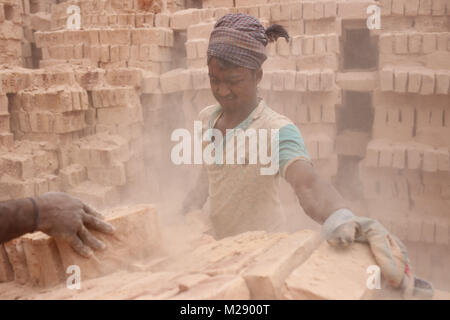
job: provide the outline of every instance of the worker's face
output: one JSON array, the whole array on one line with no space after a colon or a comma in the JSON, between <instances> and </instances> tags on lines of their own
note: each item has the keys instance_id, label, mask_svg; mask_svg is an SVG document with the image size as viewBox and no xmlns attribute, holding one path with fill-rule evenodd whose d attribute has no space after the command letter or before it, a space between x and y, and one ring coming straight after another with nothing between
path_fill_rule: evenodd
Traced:
<instances>
[{"instance_id":1,"label":"worker's face","mask_svg":"<svg viewBox=\"0 0 450 320\"><path fill-rule=\"evenodd\" d=\"M253 70L241 67L225 68L219 64L218 60L213 57L208 64L211 88L214 96L223 108L231 110L238 108L242 108L254 104L257 98L257 87L262 77L262 70Z\"/></svg>"}]
</instances>

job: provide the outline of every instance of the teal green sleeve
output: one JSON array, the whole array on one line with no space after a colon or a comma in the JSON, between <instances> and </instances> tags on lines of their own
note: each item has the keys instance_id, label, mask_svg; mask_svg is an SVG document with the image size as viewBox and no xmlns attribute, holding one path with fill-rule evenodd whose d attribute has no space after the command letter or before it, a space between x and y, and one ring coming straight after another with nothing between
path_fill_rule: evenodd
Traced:
<instances>
[{"instance_id":1,"label":"teal green sleeve","mask_svg":"<svg viewBox=\"0 0 450 320\"><path fill-rule=\"evenodd\" d=\"M302 136L298 128L293 124L289 124L279 129L279 171L281 176L284 177L284 169L287 164L292 160L298 158L303 158L306 160L310 161L310 157L308 153Z\"/></svg>"}]
</instances>

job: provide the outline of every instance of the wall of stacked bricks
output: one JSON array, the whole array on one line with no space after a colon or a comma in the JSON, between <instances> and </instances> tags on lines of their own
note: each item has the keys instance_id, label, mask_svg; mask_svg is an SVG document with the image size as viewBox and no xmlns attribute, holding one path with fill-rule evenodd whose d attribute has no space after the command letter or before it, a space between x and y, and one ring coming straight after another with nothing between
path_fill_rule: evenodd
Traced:
<instances>
[{"instance_id":1,"label":"wall of stacked bricks","mask_svg":"<svg viewBox=\"0 0 450 320\"><path fill-rule=\"evenodd\" d=\"M429 276L438 279L446 272L435 265L436 257L448 255L450 232L450 174L449 169L450 104L449 89L450 67L450 2L445 0L331 1L212 0L196 1L56 1L8 1L0 4L0 137L0 200L37 195L49 191L66 191L99 208L136 200L157 201L163 198L167 177L170 183L177 184L177 175L191 173L170 163L170 132L179 127L191 128L198 111L215 102L211 94L206 65L206 51L209 35L216 20L228 12L245 12L260 18L265 26L276 22L286 27L292 38L289 44L282 39L268 46L269 58L264 65L264 76L259 92L275 110L288 116L299 126L317 170L340 186L348 181L363 193L351 197L363 214L377 218L412 248L412 260ZM368 31L374 47L377 64L366 68L345 67L345 43L348 30L366 29L367 7L372 4L381 6L381 30ZM348 98L355 92L369 95L373 117L369 131L344 126ZM75 3L81 7L81 31L66 31L67 7Z\"/></svg>"}]
</instances>

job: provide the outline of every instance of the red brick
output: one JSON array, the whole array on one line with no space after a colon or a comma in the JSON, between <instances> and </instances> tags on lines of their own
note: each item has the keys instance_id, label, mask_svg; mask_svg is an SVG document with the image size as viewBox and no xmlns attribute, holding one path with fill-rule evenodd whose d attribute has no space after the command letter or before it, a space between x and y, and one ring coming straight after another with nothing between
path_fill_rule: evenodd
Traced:
<instances>
[{"instance_id":1,"label":"red brick","mask_svg":"<svg viewBox=\"0 0 450 320\"><path fill-rule=\"evenodd\" d=\"M435 238L436 244L441 245L449 245L449 230L450 232L449 227L448 218L443 218L436 222L435 227Z\"/></svg>"},{"instance_id":2,"label":"red brick","mask_svg":"<svg viewBox=\"0 0 450 320\"><path fill-rule=\"evenodd\" d=\"M387 145L380 148L379 167L392 167L393 159L393 151L391 147Z\"/></svg>"},{"instance_id":3,"label":"red brick","mask_svg":"<svg viewBox=\"0 0 450 320\"><path fill-rule=\"evenodd\" d=\"M409 218L408 221L408 235L407 240L415 242L417 242L421 240L421 227L422 229L421 221L415 218Z\"/></svg>"},{"instance_id":4,"label":"red brick","mask_svg":"<svg viewBox=\"0 0 450 320\"><path fill-rule=\"evenodd\" d=\"M421 89L421 85L422 77L421 73L418 71L409 71L408 78L408 92L413 93L419 93Z\"/></svg>"},{"instance_id":5,"label":"red brick","mask_svg":"<svg viewBox=\"0 0 450 320\"><path fill-rule=\"evenodd\" d=\"M408 34L406 33L396 33L395 36L395 53L398 54L407 54L408 52Z\"/></svg>"},{"instance_id":6,"label":"red brick","mask_svg":"<svg viewBox=\"0 0 450 320\"><path fill-rule=\"evenodd\" d=\"M379 5L381 9L381 15L383 16L387 16L391 15L392 0L381 0L379 4Z\"/></svg>"},{"instance_id":7,"label":"red brick","mask_svg":"<svg viewBox=\"0 0 450 320\"><path fill-rule=\"evenodd\" d=\"M437 71L436 74L436 94L441 94L445 95L449 94L450 80L450 74L449 72L441 71Z\"/></svg>"},{"instance_id":8,"label":"red brick","mask_svg":"<svg viewBox=\"0 0 450 320\"><path fill-rule=\"evenodd\" d=\"M391 68L383 68L380 72L380 86L382 91L393 91L394 89L394 70Z\"/></svg>"},{"instance_id":9,"label":"red brick","mask_svg":"<svg viewBox=\"0 0 450 320\"><path fill-rule=\"evenodd\" d=\"M65 242L57 241L57 245L65 268L71 265L78 265L81 270L83 279L87 279L113 272L128 265L134 260L146 258L155 253L160 243L160 235L158 217L155 209L149 205L138 205L127 208L117 208L104 213L106 220L113 225L116 229L114 236L102 234L92 230L93 234L107 245L106 251L95 251L95 258L87 259L80 256L73 251ZM120 256L120 262L116 257Z\"/></svg>"},{"instance_id":10,"label":"red brick","mask_svg":"<svg viewBox=\"0 0 450 320\"><path fill-rule=\"evenodd\" d=\"M394 146L393 151L393 158L392 167L395 168L400 169L404 169L406 164L406 157L405 159L406 151L406 147L399 145L398 146Z\"/></svg>"},{"instance_id":11,"label":"red brick","mask_svg":"<svg viewBox=\"0 0 450 320\"><path fill-rule=\"evenodd\" d=\"M314 19L320 19L324 17L324 4L320 2L315 2L314 5Z\"/></svg>"},{"instance_id":12,"label":"red brick","mask_svg":"<svg viewBox=\"0 0 450 320\"><path fill-rule=\"evenodd\" d=\"M333 88L335 84L335 75L333 71L331 70L325 70L321 72L320 79L320 89L323 91L331 91Z\"/></svg>"},{"instance_id":13,"label":"red brick","mask_svg":"<svg viewBox=\"0 0 450 320\"><path fill-rule=\"evenodd\" d=\"M281 3L280 6L280 20L283 21L287 21L291 19L291 4L287 3Z\"/></svg>"},{"instance_id":14,"label":"red brick","mask_svg":"<svg viewBox=\"0 0 450 320\"><path fill-rule=\"evenodd\" d=\"M8 256L9 261L11 264L14 274L14 281L20 284L25 284L29 281L29 276L26 258L25 253L23 247L22 238L18 238L8 242L4 244L4 247Z\"/></svg>"},{"instance_id":15,"label":"red brick","mask_svg":"<svg viewBox=\"0 0 450 320\"><path fill-rule=\"evenodd\" d=\"M317 54L324 54L326 51L326 37L323 35L316 35L314 38L314 53Z\"/></svg>"},{"instance_id":16,"label":"red brick","mask_svg":"<svg viewBox=\"0 0 450 320\"><path fill-rule=\"evenodd\" d=\"M332 35L328 35L327 40L327 45L326 43L328 53L340 53L340 48L339 39L337 34L330 34Z\"/></svg>"},{"instance_id":17,"label":"red brick","mask_svg":"<svg viewBox=\"0 0 450 320\"><path fill-rule=\"evenodd\" d=\"M314 3L312 2L304 2L303 5L303 19L306 20L310 20L314 19Z\"/></svg>"},{"instance_id":18,"label":"red brick","mask_svg":"<svg viewBox=\"0 0 450 320\"><path fill-rule=\"evenodd\" d=\"M367 9L369 5L374 4L370 1L354 1L350 2L344 1L346 2L339 2L337 3L338 7L338 16L343 19L362 19L366 20L367 18Z\"/></svg>"},{"instance_id":19,"label":"red brick","mask_svg":"<svg viewBox=\"0 0 450 320\"><path fill-rule=\"evenodd\" d=\"M389 54L393 52L393 48L394 38L393 34L387 33L385 34L380 35L379 40L379 45L380 53L382 53Z\"/></svg>"},{"instance_id":20,"label":"red brick","mask_svg":"<svg viewBox=\"0 0 450 320\"><path fill-rule=\"evenodd\" d=\"M407 151L408 159L408 169L412 169L412 170L416 169L420 169L421 161L421 153L419 149L415 147L409 147Z\"/></svg>"},{"instance_id":21,"label":"red brick","mask_svg":"<svg viewBox=\"0 0 450 320\"><path fill-rule=\"evenodd\" d=\"M407 92L407 84L408 74L407 70L404 70L398 69L396 70L395 71L395 80L394 91L397 92L402 93Z\"/></svg>"},{"instance_id":22,"label":"red brick","mask_svg":"<svg viewBox=\"0 0 450 320\"><path fill-rule=\"evenodd\" d=\"M304 55L310 55L314 53L314 36L304 36L303 41L303 49L302 51Z\"/></svg>"},{"instance_id":23,"label":"red brick","mask_svg":"<svg viewBox=\"0 0 450 320\"><path fill-rule=\"evenodd\" d=\"M422 37L422 51L424 54L434 52L436 49L436 34L434 33L424 33Z\"/></svg>"},{"instance_id":24,"label":"red brick","mask_svg":"<svg viewBox=\"0 0 450 320\"><path fill-rule=\"evenodd\" d=\"M196 9L189 9L185 10L179 11L171 15L170 23L170 27L174 29L175 30L183 30L187 29L190 25L198 23L201 21L200 10Z\"/></svg>"},{"instance_id":25,"label":"red brick","mask_svg":"<svg viewBox=\"0 0 450 320\"><path fill-rule=\"evenodd\" d=\"M405 16L417 16L418 14L419 4L419 0L407 0L405 3Z\"/></svg>"},{"instance_id":26,"label":"red brick","mask_svg":"<svg viewBox=\"0 0 450 320\"><path fill-rule=\"evenodd\" d=\"M432 1L433 0L420 0L419 5L419 15L431 15Z\"/></svg>"},{"instance_id":27,"label":"red brick","mask_svg":"<svg viewBox=\"0 0 450 320\"><path fill-rule=\"evenodd\" d=\"M191 75L188 70L180 69L176 69L161 75L160 78L161 89L163 93L170 93L180 91L188 90L192 89L192 84Z\"/></svg>"},{"instance_id":28,"label":"red brick","mask_svg":"<svg viewBox=\"0 0 450 320\"><path fill-rule=\"evenodd\" d=\"M404 9L405 3L407 0L392 0L392 6L391 11L392 9L392 15L402 16L404 15L405 7Z\"/></svg>"},{"instance_id":29,"label":"red brick","mask_svg":"<svg viewBox=\"0 0 450 320\"><path fill-rule=\"evenodd\" d=\"M296 36L292 38L291 46L291 50L292 54L293 55L297 56L302 54L303 37L301 36Z\"/></svg>"},{"instance_id":30,"label":"red brick","mask_svg":"<svg viewBox=\"0 0 450 320\"><path fill-rule=\"evenodd\" d=\"M305 92L307 88L307 76L306 72L297 72L296 77L296 90L301 92Z\"/></svg>"},{"instance_id":31,"label":"red brick","mask_svg":"<svg viewBox=\"0 0 450 320\"><path fill-rule=\"evenodd\" d=\"M8 282L14 280L14 275L12 267L9 260L3 244L0 244L0 283L4 282ZM0 10L2 9L0 6Z\"/></svg>"},{"instance_id":32,"label":"red brick","mask_svg":"<svg viewBox=\"0 0 450 320\"><path fill-rule=\"evenodd\" d=\"M445 9L446 11L445 5L445 1L447 0L432 0L432 15L435 16L441 16L445 15Z\"/></svg>"},{"instance_id":33,"label":"red brick","mask_svg":"<svg viewBox=\"0 0 450 320\"><path fill-rule=\"evenodd\" d=\"M289 56L290 54L290 43L288 42L283 38L279 38L277 41L277 53L282 56Z\"/></svg>"},{"instance_id":34,"label":"red brick","mask_svg":"<svg viewBox=\"0 0 450 320\"><path fill-rule=\"evenodd\" d=\"M293 91L297 88L295 86L296 84L296 72L294 71L284 71L284 89L286 90Z\"/></svg>"},{"instance_id":35,"label":"red brick","mask_svg":"<svg viewBox=\"0 0 450 320\"><path fill-rule=\"evenodd\" d=\"M290 19L293 20L301 20L302 18L302 3L291 3L290 5L291 15Z\"/></svg>"},{"instance_id":36,"label":"red brick","mask_svg":"<svg viewBox=\"0 0 450 320\"><path fill-rule=\"evenodd\" d=\"M292 300L305 299L362 299L367 290L366 283L368 266L376 264L369 247L365 244L355 243L345 250L337 250L329 245L325 242L312 254L310 258L299 267L292 272L290 276L286 279L283 289L283 298ZM351 260L358 260L359 264L350 263Z\"/></svg>"},{"instance_id":37,"label":"red brick","mask_svg":"<svg viewBox=\"0 0 450 320\"><path fill-rule=\"evenodd\" d=\"M335 1L328 1L324 3L324 18L327 18L336 17L337 9L337 5Z\"/></svg>"},{"instance_id":38,"label":"red brick","mask_svg":"<svg viewBox=\"0 0 450 320\"><path fill-rule=\"evenodd\" d=\"M307 82L308 90L311 91L319 91L320 89L320 73L316 71L311 71L313 72L307 72Z\"/></svg>"},{"instance_id":39,"label":"red brick","mask_svg":"<svg viewBox=\"0 0 450 320\"><path fill-rule=\"evenodd\" d=\"M270 90L272 86L272 72L264 72L263 77L260 83L259 82L259 87L264 90Z\"/></svg>"},{"instance_id":40,"label":"red brick","mask_svg":"<svg viewBox=\"0 0 450 320\"><path fill-rule=\"evenodd\" d=\"M420 92L420 94L426 95L430 95L434 93L435 83L435 75L433 71L423 71L422 74L422 84Z\"/></svg>"},{"instance_id":41,"label":"red brick","mask_svg":"<svg viewBox=\"0 0 450 320\"><path fill-rule=\"evenodd\" d=\"M446 148L441 148L437 150L438 164L438 170L443 171L450 171L450 165L449 154L449 150Z\"/></svg>"},{"instance_id":42,"label":"red brick","mask_svg":"<svg viewBox=\"0 0 450 320\"><path fill-rule=\"evenodd\" d=\"M64 280L65 274L59 256L55 241L47 235L40 232L29 234L22 237L23 247L26 258L28 271L30 278L30 284L41 287L48 287L53 286Z\"/></svg>"},{"instance_id":43,"label":"red brick","mask_svg":"<svg viewBox=\"0 0 450 320\"><path fill-rule=\"evenodd\" d=\"M319 244L319 240L318 235L313 232L308 230L304 230L282 239L262 255L258 256L243 272L242 275L245 279L251 293L252 299L281 299L281 289L284 281L294 269L300 265L310 256L313 251Z\"/></svg>"},{"instance_id":44,"label":"red brick","mask_svg":"<svg viewBox=\"0 0 450 320\"><path fill-rule=\"evenodd\" d=\"M425 150L423 160L423 170L429 172L436 172L438 168L438 162L437 153L433 150Z\"/></svg>"},{"instance_id":45,"label":"red brick","mask_svg":"<svg viewBox=\"0 0 450 320\"><path fill-rule=\"evenodd\" d=\"M379 150L376 146L372 146L368 145L366 153L366 157L364 161L365 166L370 167L378 167L379 163L379 159L380 155L379 154Z\"/></svg>"},{"instance_id":46,"label":"red brick","mask_svg":"<svg viewBox=\"0 0 450 320\"><path fill-rule=\"evenodd\" d=\"M434 221L427 220L423 220L422 222L421 235L421 241L432 244L434 242L435 226Z\"/></svg>"}]
</instances>

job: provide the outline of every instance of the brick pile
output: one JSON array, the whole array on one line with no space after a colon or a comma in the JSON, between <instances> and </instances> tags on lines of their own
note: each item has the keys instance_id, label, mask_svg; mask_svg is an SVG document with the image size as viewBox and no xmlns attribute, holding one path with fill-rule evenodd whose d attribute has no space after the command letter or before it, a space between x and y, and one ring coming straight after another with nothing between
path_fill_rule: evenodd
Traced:
<instances>
[{"instance_id":1,"label":"brick pile","mask_svg":"<svg viewBox=\"0 0 450 320\"><path fill-rule=\"evenodd\" d=\"M14 282L0 284L1 292L0 299L136 299L140 300L169 299L183 300L224 299L258 300L277 299L384 299L387 292L396 299L401 298L399 292L390 290L382 281L382 291L375 295L367 286L367 268L376 263L367 244L355 244L346 250L339 250L321 242L319 234L308 229L292 234L279 233L269 234L259 231L249 232L217 241L206 238L192 249L176 254L165 251L162 256L153 248L160 246L155 215L149 213L141 214L147 206L121 209L119 217L109 219L118 229L117 237L103 236L108 245L108 250L96 254L96 259L87 260L76 255L67 247L41 234L28 235L5 245L0 252L0 276L7 275L14 278ZM70 275L63 273L68 265L78 265L81 269L81 289L72 291L62 281ZM449 293L437 290L434 299L448 299ZM147 221L147 225L136 228L136 221ZM19 285L23 282L27 287Z\"/></svg>"},{"instance_id":2,"label":"brick pile","mask_svg":"<svg viewBox=\"0 0 450 320\"><path fill-rule=\"evenodd\" d=\"M9 0L0 2L0 64L7 64L19 66L23 65L27 58L31 58L31 52L21 50L24 43L24 31L22 27L22 16L23 8L22 1L14 0Z\"/></svg>"}]
</instances>

